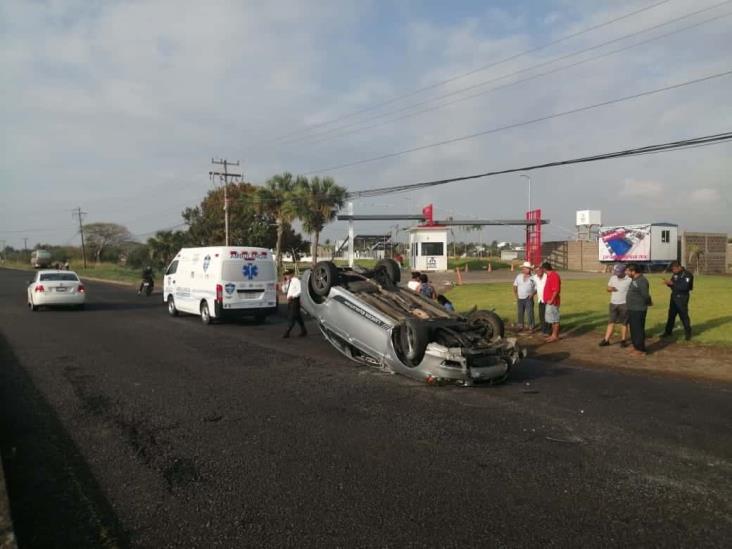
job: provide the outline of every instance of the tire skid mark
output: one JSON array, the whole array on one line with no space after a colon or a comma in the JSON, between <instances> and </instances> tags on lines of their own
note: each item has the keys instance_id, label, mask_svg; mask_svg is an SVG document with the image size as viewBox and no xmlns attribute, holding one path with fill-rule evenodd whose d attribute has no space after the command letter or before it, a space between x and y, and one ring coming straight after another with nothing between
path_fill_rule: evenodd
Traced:
<instances>
[{"instance_id":1,"label":"tire skid mark","mask_svg":"<svg viewBox=\"0 0 732 549\"><path fill-rule=\"evenodd\" d=\"M64 376L68 381L80 402L83 413L97 418L115 427L121 434L122 438L132 451L135 458L146 467L157 472L165 483L169 492L173 492L203 481L204 479L194 459L189 457L177 455L165 440L164 433L180 428L178 423L167 425L154 425L146 419L125 411L121 403L101 393L95 391L92 386L95 376L81 373L79 367L65 367Z\"/></svg>"}]
</instances>

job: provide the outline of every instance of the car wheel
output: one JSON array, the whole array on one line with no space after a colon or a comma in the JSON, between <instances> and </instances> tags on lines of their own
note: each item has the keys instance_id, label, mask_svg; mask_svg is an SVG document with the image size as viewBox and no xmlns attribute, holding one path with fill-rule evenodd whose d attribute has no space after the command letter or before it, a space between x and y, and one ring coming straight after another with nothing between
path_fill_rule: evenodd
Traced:
<instances>
[{"instance_id":1,"label":"car wheel","mask_svg":"<svg viewBox=\"0 0 732 549\"><path fill-rule=\"evenodd\" d=\"M317 263L313 268L310 277L310 285L313 292L317 295L323 297L328 295L333 285L335 285L338 275L338 269L335 264L329 261L323 261Z\"/></svg>"},{"instance_id":2,"label":"car wheel","mask_svg":"<svg viewBox=\"0 0 732 549\"><path fill-rule=\"evenodd\" d=\"M503 321L495 312L486 310L480 310L472 312L468 317L469 323L486 328L485 339L491 342L494 342L504 337L505 329Z\"/></svg>"},{"instance_id":3,"label":"car wheel","mask_svg":"<svg viewBox=\"0 0 732 549\"><path fill-rule=\"evenodd\" d=\"M85 304L80 304L76 306L77 310L82 311L85 309Z\"/></svg>"},{"instance_id":4,"label":"car wheel","mask_svg":"<svg viewBox=\"0 0 732 549\"><path fill-rule=\"evenodd\" d=\"M167 302L168 311L169 315L174 317L178 315L178 311L175 305L174 299L172 295L168 297Z\"/></svg>"},{"instance_id":5,"label":"car wheel","mask_svg":"<svg viewBox=\"0 0 732 549\"><path fill-rule=\"evenodd\" d=\"M377 262L375 266L375 270L384 269L386 273L389 280L395 284L399 283L401 279L401 270L398 263L394 260L389 258L384 258Z\"/></svg>"},{"instance_id":6,"label":"car wheel","mask_svg":"<svg viewBox=\"0 0 732 549\"><path fill-rule=\"evenodd\" d=\"M38 310L38 306L36 306L32 301L27 305L29 305L29 309L33 312L39 311Z\"/></svg>"},{"instance_id":7,"label":"car wheel","mask_svg":"<svg viewBox=\"0 0 732 549\"><path fill-rule=\"evenodd\" d=\"M202 301L200 308L200 314L201 320L204 325L209 325L211 322L211 317L209 307L206 301Z\"/></svg>"},{"instance_id":8,"label":"car wheel","mask_svg":"<svg viewBox=\"0 0 732 549\"><path fill-rule=\"evenodd\" d=\"M419 365L423 359L429 342L428 330L424 323L415 319L405 319L401 324L399 328L399 341L403 360L408 366L413 367Z\"/></svg>"}]
</instances>

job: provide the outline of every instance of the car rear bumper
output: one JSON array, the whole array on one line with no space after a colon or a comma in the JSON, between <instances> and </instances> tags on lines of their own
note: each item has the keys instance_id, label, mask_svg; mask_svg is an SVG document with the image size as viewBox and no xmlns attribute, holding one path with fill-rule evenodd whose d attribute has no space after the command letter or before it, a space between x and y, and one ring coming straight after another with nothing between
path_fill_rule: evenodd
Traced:
<instances>
[{"instance_id":1,"label":"car rear bumper","mask_svg":"<svg viewBox=\"0 0 732 549\"><path fill-rule=\"evenodd\" d=\"M84 304L86 298L85 294L65 294L61 293L57 294L53 294L49 292L45 292L42 294L37 294L32 297L33 304L37 306L62 306L67 305L71 306Z\"/></svg>"}]
</instances>

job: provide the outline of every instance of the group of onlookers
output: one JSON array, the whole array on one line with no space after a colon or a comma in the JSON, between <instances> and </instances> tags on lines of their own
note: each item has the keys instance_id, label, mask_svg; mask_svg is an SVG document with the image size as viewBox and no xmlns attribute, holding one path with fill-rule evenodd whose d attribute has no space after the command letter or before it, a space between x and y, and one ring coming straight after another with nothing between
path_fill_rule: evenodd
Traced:
<instances>
[{"instance_id":1,"label":"group of onlookers","mask_svg":"<svg viewBox=\"0 0 732 549\"><path fill-rule=\"evenodd\" d=\"M653 305L649 284L639 264L615 264L606 289L610 295L609 320L603 339L599 342L600 347L608 346L615 330L619 327L621 347L630 347L631 354L644 355L646 335L645 326L648 307ZM535 331L535 303L538 308L539 328L547 343L559 340L560 325L561 279L550 263L545 262L535 267L526 260L520 266L520 271L513 281L513 292L516 300L517 314L516 328L521 333L527 334ZM672 290L666 326L661 338L671 336L677 314L681 319L687 340L691 339L691 328L688 311L689 296L693 286L693 275L676 261L671 263L672 278L662 282ZM425 273L413 272L407 285L409 289L426 297L437 300L446 310L455 311L452 303L443 295L438 293Z\"/></svg>"},{"instance_id":2,"label":"group of onlookers","mask_svg":"<svg viewBox=\"0 0 732 549\"><path fill-rule=\"evenodd\" d=\"M653 305L648 281L643 274L639 265L633 263L626 265L618 264L614 266L612 275L608 283L607 291L611 293L609 309L609 322L604 336L598 345L608 346L616 326L620 327L622 347L628 347L627 336L629 330L632 347L630 352L637 355L644 355L646 351L645 343L646 337L645 325L648 307ZM672 278L661 281L672 290L671 291L667 322L661 337L670 337L678 314L684 327L686 341L691 339L691 326L688 311L689 296L693 288L694 276L675 260L671 264Z\"/></svg>"},{"instance_id":3,"label":"group of onlookers","mask_svg":"<svg viewBox=\"0 0 732 549\"><path fill-rule=\"evenodd\" d=\"M561 278L549 262L545 262L535 268L530 262L526 261L520 266L520 272L516 277L513 284L513 290L517 305L517 322L516 326L519 331L533 332L535 328L534 299L536 298L541 333L546 336L546 342L553 342L559 339L560 326Z\"/></svg>"}]
</instances>

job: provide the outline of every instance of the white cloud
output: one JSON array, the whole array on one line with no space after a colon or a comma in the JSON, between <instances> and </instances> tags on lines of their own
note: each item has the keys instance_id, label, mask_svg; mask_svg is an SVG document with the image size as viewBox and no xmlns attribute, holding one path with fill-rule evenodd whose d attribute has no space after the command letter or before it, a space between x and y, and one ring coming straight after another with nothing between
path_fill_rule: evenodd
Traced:
<instances>
[{"instance_id":1,"label":"white cloud","mask_svg":"<svg viewBox=\"0 0 732 549\"><path fill-rule=\"evenodd\" d=\"M704 205L716 204L720 201L721 197L719 191L715 189L711 188L699 188L692 191L689 197L692 202L697 204Z\"/></svg>"},{"instance_id":2,"label":"white cloud","mask_svg":"<svg viewBox=\"0 0 732 549\"><path fill-rule=\"evenodd\" d=\"M654 181L638 181L631 179L627 179L623 182L623 186L620 192L621 197L634 198L645 198L652 199L659 198L663 193L663 186L660 182Z\"/></svg>"}]
</instances>

